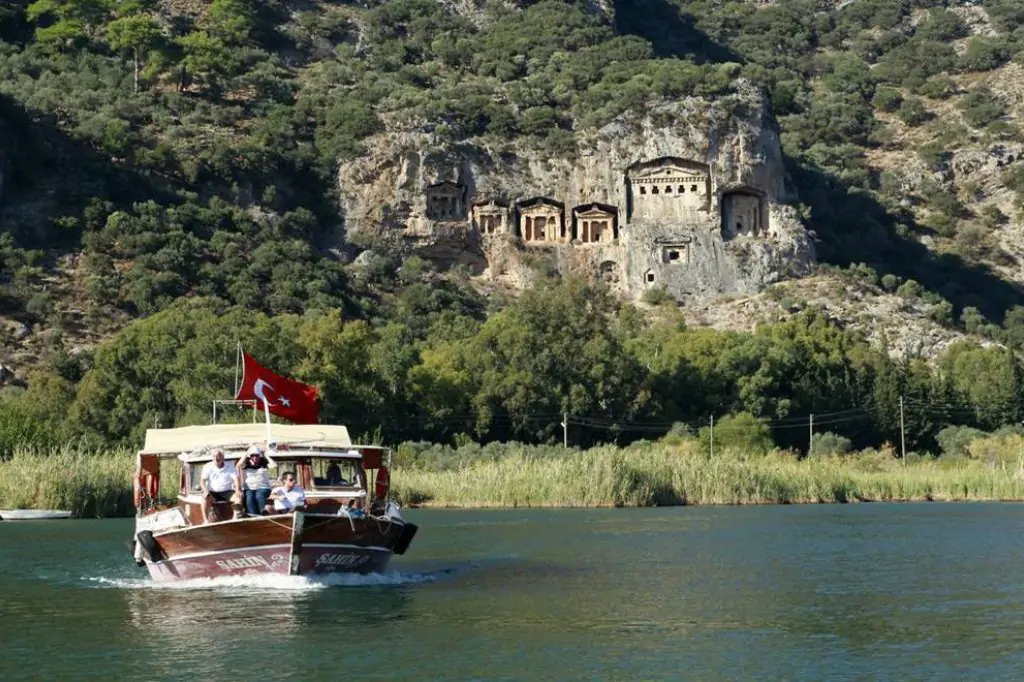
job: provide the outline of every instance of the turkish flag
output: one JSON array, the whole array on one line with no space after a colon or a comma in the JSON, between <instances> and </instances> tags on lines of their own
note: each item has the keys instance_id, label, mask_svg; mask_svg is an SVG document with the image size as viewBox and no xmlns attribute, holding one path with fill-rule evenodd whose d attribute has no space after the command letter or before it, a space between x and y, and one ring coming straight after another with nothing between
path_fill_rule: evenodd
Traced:
<instances>
[{"instance_id":1,"label":"turkish flag","mask_svg":"<svg viewBox=\"0 0 1024 682\"><path fill-rule=\"evenodd\" d=\"M276 374L258 363L249 355L243 352L243 375L241 384L234 400L257 400L256 409L263 410L263 402L267 403L269 412L298 424L318 424L319 410L317 388Z\"/></svg>"}]
</instances>

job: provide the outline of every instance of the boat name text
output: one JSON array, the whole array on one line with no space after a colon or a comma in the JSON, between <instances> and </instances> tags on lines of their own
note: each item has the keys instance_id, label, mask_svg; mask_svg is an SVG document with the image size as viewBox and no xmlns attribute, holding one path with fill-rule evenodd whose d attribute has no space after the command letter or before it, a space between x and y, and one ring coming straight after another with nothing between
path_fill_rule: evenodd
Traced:
<instances>
[{"instance_id":1,"label":"boat name text","mask_svg":"<svg viewBox=\"0 0 1024 682\"><path fill-rule=\"evenodd\" d=\"M219 567L225 570L230 570L260 567L271 568L266 559L260 556L252 556L250 557L243 557L235 559L219 560L216 562Z\"/></svg>"},{"instance_id":2,"label":"boat name text","mask_svg":"<svg viewBox=\"0 0 1024 682\"><path fill-rule=\"evenodd\" d=\"M315 567L326 566L358 566L368 561L370 557L367 555L362 555L342 553L326 553L318 556L315 562Z\"/></svg>"}]
</instances>

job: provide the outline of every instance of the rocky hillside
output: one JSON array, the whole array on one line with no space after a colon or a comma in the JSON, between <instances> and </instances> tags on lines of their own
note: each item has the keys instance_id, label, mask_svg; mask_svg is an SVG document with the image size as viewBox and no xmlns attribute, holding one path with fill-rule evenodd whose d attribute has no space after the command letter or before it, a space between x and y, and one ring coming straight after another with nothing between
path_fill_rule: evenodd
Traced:
<instances>
[{"instance_id":1,"label":"rocky hillside","mask_svg":"<svg viewBox=\"0 0 1024 682\"><path fill-rule=\"evenodd\" d=\"M470 265L482 279L524 289L546 267L551 271L606 281L612 288L633 299L657 288L683 304L712 301L723 293L754 293L777 279L808 274L813 266L813 247L790 201L777 134L758 89L738 82L737 92L714 100L689 98L653 107L644 116L626 115L581 136L572 155L555 158L529 145L483 139L446 144L429 133L384 133L368 141L368 155L341 166L339 177L341 204L349 234L383 252L415 254L435 261Z\"/></svg>"},{"instance_id":2,"label":"rocky hillside","mask_svg":"<svg viewBox=\"0 0 1024 682\"><path fill-rule=\"evenodd\" d=\"M918 337L951 339L969 333L1002 342L1024 321L1022 221L1024 135L1020 126L1024 10L1013 0L980 3L889 0L753 2L541 0L537 2L382 0L361 3L216 0L212 3L107 1L99 3L9 3L0 16L0 361L22 376L40 363L80 377L97 339L185 298L201 295L272 314L341 308L349 318L384 319L423 267L438 271L419 281L512 293L553 272L605 281L628 300L681 302L690 321L743 328L786 311L814 305L900 349L931 353L942 344L914 342Z\"/></svg>"}]
</instances>

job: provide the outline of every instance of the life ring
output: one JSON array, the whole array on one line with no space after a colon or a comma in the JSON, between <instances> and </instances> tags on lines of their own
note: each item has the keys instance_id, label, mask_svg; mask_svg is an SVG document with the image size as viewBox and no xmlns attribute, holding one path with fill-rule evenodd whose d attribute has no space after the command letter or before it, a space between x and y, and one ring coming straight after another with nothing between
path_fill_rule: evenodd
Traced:
<instances>
[{"instance_id":1,"label":"life ring","mask_svg":"<svg viewBox=\"0 0 1024 682\"><path fill-rule=\"evenodd\" d=\"M389 473L387 467L382 466L378 471L375 481L375 498L380 499L386 499L390 488Z\"/></svg>"}]
</instances>

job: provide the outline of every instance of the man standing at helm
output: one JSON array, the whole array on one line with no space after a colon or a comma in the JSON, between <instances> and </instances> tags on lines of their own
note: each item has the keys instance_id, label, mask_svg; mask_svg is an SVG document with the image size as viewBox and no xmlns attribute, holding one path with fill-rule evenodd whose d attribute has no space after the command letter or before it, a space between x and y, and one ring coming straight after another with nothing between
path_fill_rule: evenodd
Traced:
<instances>
[{"instance_id":1,"label":"man standing at helm","mask_svg":"<svg viewBox=\"0 0 1024 682\"><path fill-rule=\"evenodd\" d=\"M201 472L200 483L203 494L203 509L204 523L210 523L209 513L214 501L230 502L236 489L238 474L234 463L225 461L224 452L220 449L214 449L213 454L213 460L205 464Z\"/></svg>"}]
</instances>

